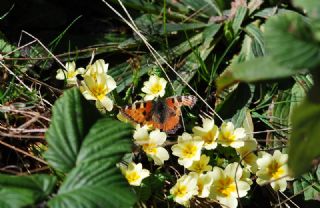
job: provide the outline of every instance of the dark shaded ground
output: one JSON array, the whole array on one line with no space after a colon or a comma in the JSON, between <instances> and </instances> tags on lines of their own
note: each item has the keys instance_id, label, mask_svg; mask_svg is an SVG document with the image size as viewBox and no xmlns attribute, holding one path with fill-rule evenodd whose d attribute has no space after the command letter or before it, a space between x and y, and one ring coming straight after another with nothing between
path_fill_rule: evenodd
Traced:
<instances>
[{"instance_id":1,"label":"dark shaded ground","mask_svg":"<svg viewBox=\"0 0 320 208\"><path fill-rule=\"evenodd\" d=\"M112 12L99 0L88 1L84 0L72 0L68 1L58 0L27 0L23 1L19 0L0 0L0 16L9 11L12 6L14 7L5 18L0 21L0 25L1 31L10 42L18 42L21 31L22 29L32 34L48 45L52 41L62 32L75 20L75 22L64 36L57 48L57 52L64 51L69 48L69 42L72 49L73 48L81 48L99 43L102 43L108 40L103 36L108 32L116 30L127 30L121 22L115 20ZM28 42L29 40L23 38L22 42Z\"/></svg>"}]
</instances>

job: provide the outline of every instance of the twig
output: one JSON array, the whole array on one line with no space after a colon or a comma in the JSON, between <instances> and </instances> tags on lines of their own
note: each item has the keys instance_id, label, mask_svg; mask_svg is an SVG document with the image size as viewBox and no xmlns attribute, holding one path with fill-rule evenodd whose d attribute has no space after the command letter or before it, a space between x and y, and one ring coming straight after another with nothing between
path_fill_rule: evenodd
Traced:
<instances>
[{"instance_id":1,"label":"twig","mask_svg":"<svg viewBox=\"0 0 320 208\"><path fill-rule=\"evenodd\" d=\"M46 165L47 165L47 162L39 158L32 155L27 152L20 149L16 147L6 143L1 140L0 139L0 144L1 144L9 148L21 153L34 159Z\"/></svg>"}]
</instances>

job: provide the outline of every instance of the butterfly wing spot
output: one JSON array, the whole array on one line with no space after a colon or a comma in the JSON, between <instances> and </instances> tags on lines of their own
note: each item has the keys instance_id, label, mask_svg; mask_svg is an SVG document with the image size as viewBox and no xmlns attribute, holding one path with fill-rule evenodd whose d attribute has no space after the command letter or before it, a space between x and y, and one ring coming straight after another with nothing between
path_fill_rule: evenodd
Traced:
<instances>
[{"instance_id":1,"label":"butterfly wing spot","mask_svg":"<svg viewBox=\"0 0 320 208\"><path fill-rule=\"evenodd\" d=\"M153 102L149 101L145 103L143 102L137 102L124 108L122 108L120 112L129 119L135 122L140 124L144 124L147 119L146 118L150 112L152 107L152 103Z\"/></svg>"}]
</instances>

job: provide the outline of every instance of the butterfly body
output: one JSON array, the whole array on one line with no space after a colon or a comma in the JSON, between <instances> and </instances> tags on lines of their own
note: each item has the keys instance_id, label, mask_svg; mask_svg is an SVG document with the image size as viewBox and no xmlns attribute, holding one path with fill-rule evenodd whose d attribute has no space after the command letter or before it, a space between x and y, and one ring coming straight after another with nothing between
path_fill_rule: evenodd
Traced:
<instances>
[{"instance_id":1,"label":"butterfly body","mask_svg":"<svg viewBox=\"0 0 320 208\"><path fill-rule=\"evenodd\" d=\"M121 109L121 113L126 117L136 123L143 125L151 125L155 128L157 128L170 133L174 133L180 126L181 106L187 106L191 108L196 103L197 99L195 96L190 95L186 96L177 96L169 97L163 100L152 101L140 102L136 102Z\"/></svg>"}]
</instances>

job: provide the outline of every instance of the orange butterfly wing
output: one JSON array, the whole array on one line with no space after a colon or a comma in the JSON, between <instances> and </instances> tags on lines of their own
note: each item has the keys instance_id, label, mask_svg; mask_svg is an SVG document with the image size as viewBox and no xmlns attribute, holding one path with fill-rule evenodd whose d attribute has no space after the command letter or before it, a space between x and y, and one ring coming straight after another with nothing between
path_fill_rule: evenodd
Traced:
<instances>
[{"instance_id":1,"label":"orange butterfly wing","mask_svg":"<svg viewBox=\"0 0 320 208\"><path fill-rule=\"evenodd\" d=\"M170 97L165 100L165 112L153 112L153 105L154 105L153 101L141 102L137 102L131 105L125 107L121 109L121 113L126 117L136 123L143 125L151 125L155 128L157 128L167 132L174 133L180 126L181 106L187 106L191 108L196 103L197 99L195 96L190 95L186 96L176 96ZM163 123L154 120L156 116L160 116L158 115L162 113L166 114L165 115L165 119Z\"/></svg>"},{"instance_id":2,"label":"orange butterfly wing","mask_svg":"<svg viewBox=\"0 0 320 208\"><path fill-rule=\"evenodd\" d=\"M190 95L188 96L176 96L170 97L166 99L167 111L166 120L164 121L163 128L164 131L174 133L180 126L180 122L181 110L181 106L188 106L191 108L196 103L197 99L195 96Z\"/></svg>"},{"instance_id":3,"label":"orange butterfly wing","mask_svg":"<svg viewBox=\"0 0 320 208\"><path fill-rule=\"evenodd\" d=\"M153 121L152 118L152 111L153 103L152 101L149 101L145 102L137 102L131 105L125 107L120 110L122 114L130 120L136 123L143 125L151 125L155 128L157 128L161 129L161 125L160 124Z\"/></svg>"}]
</instances>

